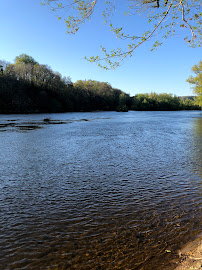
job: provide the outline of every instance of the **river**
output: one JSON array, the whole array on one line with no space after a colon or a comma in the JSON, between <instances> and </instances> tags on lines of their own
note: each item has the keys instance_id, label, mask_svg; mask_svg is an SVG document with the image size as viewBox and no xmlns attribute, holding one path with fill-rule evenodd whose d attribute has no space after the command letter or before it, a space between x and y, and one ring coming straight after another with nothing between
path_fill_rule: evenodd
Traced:
<instances>
[{"instance_id":1,"label":"river","mask_svg":"<svg viewBox=\"0 0 202 270\"><path fill-rule=\"evenodd\" d=\"M202 165L202 115L200 111L158 112L140 112L130 111L125 113L107 112L16 115L0 115L0 269L6 270L29 269L57 269L96 270L132 269L151 270L174 269L178 260L177 251L184 244L199 234L201 225ZM45 117L51 120L44 121Z\"/></svg>"}]
</instances>

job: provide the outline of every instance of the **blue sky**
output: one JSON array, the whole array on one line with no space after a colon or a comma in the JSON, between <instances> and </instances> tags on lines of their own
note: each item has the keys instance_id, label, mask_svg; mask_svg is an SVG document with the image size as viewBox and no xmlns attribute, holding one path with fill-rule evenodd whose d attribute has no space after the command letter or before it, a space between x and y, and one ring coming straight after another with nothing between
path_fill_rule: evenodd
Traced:
<instances>
[{"instance_id":1,"label":"blue sky","mask_svg":"<svg viewBox=\"0 0 202 270\"><path fill-rule=\"evenodd\" d=\"M85 56L100 55L100 45L112 47L116 47L120 45L118 40L114 36L104 25L98 10L90 21L83 25L76 35L70 35L66 34L66 29L63 22L57 20L56 15L47 8L40 5L40 0L29 1L27 0L2 0L0 3L0 19L1 31L0 52L0 59L12 62L17 55L24 53L30 55L41 64L48 64L54 71L58 71L64 76L70 76L72 81L89 79L108 82L115 88L118 88L132 95L139 93L146 93L153 92L162 93L166 92L178 95L192 95L192 90L186 80L191 74L191 67L202 59L202 48L196 48L194 49L187 46L183 40L184 36L177 36L166 41L158 50L151 52L148 43L137 49L132 57L127 59L120 67L115 70L103 70L96 65L88 62L84 58ZM129 29L135 34L137 30L141 30L139 17L130 18Z\"/></svg>"}]
</instances>

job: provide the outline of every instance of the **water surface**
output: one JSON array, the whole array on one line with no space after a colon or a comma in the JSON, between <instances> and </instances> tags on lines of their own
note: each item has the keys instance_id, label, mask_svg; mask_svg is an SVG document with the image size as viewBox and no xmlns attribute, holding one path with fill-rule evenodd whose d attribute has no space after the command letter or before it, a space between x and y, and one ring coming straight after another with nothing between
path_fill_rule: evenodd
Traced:
<instances>
[{"instance_id":1,"label":"water surface","mask_svg":"<svg viewBox=\"0 0 202 270\"><path fill-rule=\"evenodd\" d=\"M22 115L0 115L0 265L0 269L101 269L105 270L124 269L172 269L176 266L178 249L200 232L201 222L201 200L202 166L201 162L202 144L202 115L199 111L181 112L130 112L126 113L108 112ZM42 120L50 117L48 122Z\"/></svg>"}]
</instances>

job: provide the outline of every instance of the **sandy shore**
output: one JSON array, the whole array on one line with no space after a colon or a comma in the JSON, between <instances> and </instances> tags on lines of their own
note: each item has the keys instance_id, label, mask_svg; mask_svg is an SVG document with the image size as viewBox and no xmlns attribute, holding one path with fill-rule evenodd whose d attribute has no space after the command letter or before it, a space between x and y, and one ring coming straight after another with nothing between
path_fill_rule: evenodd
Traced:
<instances>
[{"instance_id":1,"label":"sandy shore","mask_svg":"<svg viewBox=\"0 0 202 270\"><path fill-rule=\"evenodd\" d=\"M189 243L185 246L179 251L179 255L181 259L180 263L176 269L174 270L200 270L198 269L202 270L202 234L200 234L195 240Z\"/></svg>"}]
</instances>

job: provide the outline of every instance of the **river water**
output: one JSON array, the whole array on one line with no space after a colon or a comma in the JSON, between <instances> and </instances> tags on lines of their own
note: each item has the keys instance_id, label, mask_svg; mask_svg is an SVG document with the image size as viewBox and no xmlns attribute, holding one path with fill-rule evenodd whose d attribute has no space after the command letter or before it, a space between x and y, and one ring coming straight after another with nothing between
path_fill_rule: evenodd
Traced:
<instances>
[{"instance_id":1,"label":"river water","mask_svg":"<svg viewBox=\"0 0 202 270\"><path fill-rule=\"evenodd\" d=\"M184 244L200 233L201 222L202 164L202 115L200 111L162 112L131 112L126 113L108 112L49 114L19 115L0 115L0 269L73 269L82 270L99 269L103 270L126 269L174 269L178 260L177 251ZM42 121L50 117L50 121Z\"/></svg>"}]
</instances>

